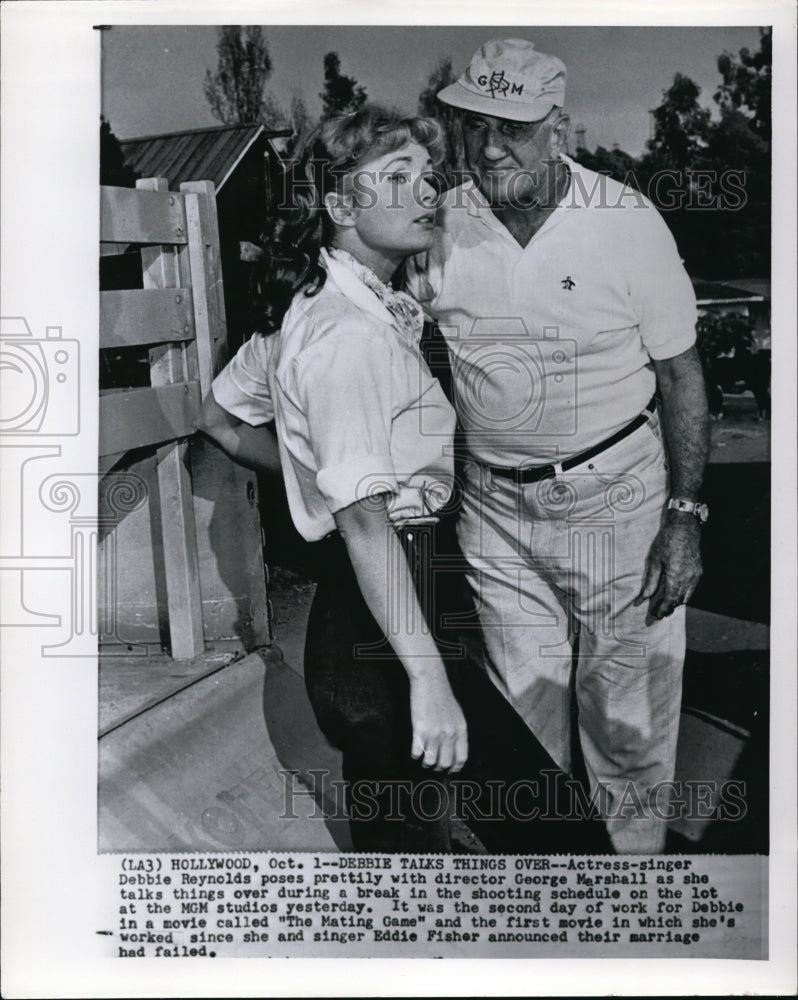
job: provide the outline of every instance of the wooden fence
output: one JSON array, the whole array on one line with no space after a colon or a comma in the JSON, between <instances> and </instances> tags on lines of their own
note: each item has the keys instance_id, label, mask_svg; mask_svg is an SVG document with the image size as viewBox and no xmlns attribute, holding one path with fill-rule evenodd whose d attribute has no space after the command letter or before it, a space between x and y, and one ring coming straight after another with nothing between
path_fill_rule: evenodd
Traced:
<instances>
[{"instance_id":1,"label":"wooden fence","mask_svg":"<svg viewBox=\"0 0 798 1000\"><path fill-rule=\"evenodd\" d=\"M204 396L227 357L227 343L215 195L211 182L182 183L179 192L170 192L165 179L138 180L136 189L101 187L101 255L129 253L132 246L141 258L141 287L101 292L100 351L123 353L128 347L145 351L150 375L147 387L101 389L99 447L101 473L124 464L128 453L145 454L139 449L154 451L158 511L152 520L161 536L151 542L163 550L156 561L165 580L149 589L166 594L170 654L177 659L196 659L204 650L203 604L195 511L195 490L192 483L192 456L209 466L227 459L205 442L197 450L192 447L193 428ZM228 513L236 532L244 532L259 555L261 576L263 572L257 509L253 501L254 474L229 466L220 477L244 498L245 518L231 508ZM254 641L268 641L264 582L253 582L251 569L237 585L242 601L264 607L249 614L249 621L256 619ZM219 484L218 470L199 470L204 481L203 496L209 497L208 481ZM217 506L231 501L223 488L211 501ZM206 571L209 590L216 592L220 586L218 578ZM126 552L117 552L116 564L125 565Z\"/></svg>"}]
</instances>

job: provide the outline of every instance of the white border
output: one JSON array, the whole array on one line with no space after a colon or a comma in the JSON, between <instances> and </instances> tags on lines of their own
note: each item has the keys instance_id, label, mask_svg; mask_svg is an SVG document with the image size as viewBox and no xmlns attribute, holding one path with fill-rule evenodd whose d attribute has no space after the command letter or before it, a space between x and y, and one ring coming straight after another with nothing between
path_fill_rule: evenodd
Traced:
<instances>
[{"instance_id":1,"label":"white border","mask_svg":"<svg viewBox=\"0 0 798 1000\"><path fill-rule=\"evenodd\" d=\"M82 341L84 385L96 385L96 252L100 34L87 29L99 23L470 24L774 24L774 295L773 517L778 545L774 546L772 768L779 794L772 799L770 961L734 962L695 959L574 961L545 960L435 961L417 960L267 960L256 959L135 961L101 959L92 951L100 897L95 850L96 678L92 661L30 662L30 645L18 629L3 638L3 995L10 997L349 995L527 995L792 993L795 988L795 604L795 149L795 12L790 2L735 4L728 2L615 4L584 1L580 4L382 3L378 6L355 0L327 4L145 0L31 2L2 5L2 314L26 316L36 336L53 324ZM93 472L97 423L94 393L84 392L81 415L83 449L62 441L64 459L71 469Z\"/></svg>"}]
</instances>

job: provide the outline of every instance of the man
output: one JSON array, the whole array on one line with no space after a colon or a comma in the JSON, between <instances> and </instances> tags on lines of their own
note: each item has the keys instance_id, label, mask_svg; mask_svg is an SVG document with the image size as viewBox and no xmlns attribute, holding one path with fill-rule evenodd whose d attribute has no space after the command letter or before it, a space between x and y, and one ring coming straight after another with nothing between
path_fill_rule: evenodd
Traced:
<instances>
[{"instance_id":1,"label":"man","mask_svg":"<svg viewBox=\"0 0 798 1000\"><path fill-rule=\"evenodd\" d=\"M651 854L664 850L669 787L674 771L685 641L685 606L700 576L699 535L706 508L699 500L708 446L708 418L701 367L695 349L695 298L666 224L641 194L582 168L565 155L570 122L564 108L566 68L558 58L537 52L528 40L491 40L478 51L459 80L439 93L439 100L461 110L465 161L475 180L447 192L433 249L411 269L410 288L437 321L448 345L465 448L465 492L459 531L484 634L490 675L560 766L571 769L575 745L616 851Z\"/></svg>"}]
</instances>

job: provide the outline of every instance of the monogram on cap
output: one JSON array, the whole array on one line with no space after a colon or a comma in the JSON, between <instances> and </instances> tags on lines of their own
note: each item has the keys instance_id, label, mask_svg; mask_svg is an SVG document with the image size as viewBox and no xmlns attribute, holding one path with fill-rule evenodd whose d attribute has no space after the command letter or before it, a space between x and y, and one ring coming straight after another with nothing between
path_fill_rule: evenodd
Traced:
<instances>
[{"instance_id":1,"label":"monogram on cap","mask_svg":"<svg viewBox=\"0 0 798 1000\"><path fill-rule=\"evenodd\" d=\"M438 93L438 99L455 107L488 115L525 122L537 121L545 117L555 106L563 107L565 99L566 67L559 58L536 51L533 43L523 39L496 39L487 42L475 53L468 67L458 80Z\"/></svg>"}]
</instances>

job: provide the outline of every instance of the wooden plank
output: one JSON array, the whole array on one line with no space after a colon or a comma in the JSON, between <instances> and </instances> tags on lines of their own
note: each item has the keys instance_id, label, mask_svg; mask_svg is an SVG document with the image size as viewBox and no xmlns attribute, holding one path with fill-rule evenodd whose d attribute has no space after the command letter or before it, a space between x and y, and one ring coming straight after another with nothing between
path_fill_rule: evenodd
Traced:
<instances>
[{"instance_id":1,"label":"wooden plank","mask_svg":"<svg viewBox=\"0 0 798 1000\"><path fill-rule=\"evenodd\" d=\"M188 442L184 440L159 448L157 455L157 469L162 526L171 653L174 659L183 660L192 659L201 654L204 648L202 611L191 479L187 461Z\"/></svg>"},{"instance_id":2,"label":"wooden plank","mask_svg":"<svg viewBox=\"0 0 798 1000\"><path fill-rule=\"evenodd\" d=\"M192 490L187 440L160 447L157 453L157 469L171 653L175 659L191 659L201 654L204 648L202 611ZM157 294L156 289L170 289L180 285L180 261L175 248L160 246L142 249L143 283L150 294ZM182 344L164 344L150 351L150 379L153 388L181 382L187 379L186 353ZM150 178L137 181L137 189L165 193L168 189L166 178ZM173 196L183 201L182 195ZM192 331L194 326L192 309Z\"/></svg>"},{"instance_id":3,"label":"wooden plank","mask_svg":"<svg viewBox=\"0 0 798 1000\"><path fill-rule=\"evenodd\" d=\"M157 466L171 652L174 659L190 659L200 654L204 648L202 612L191 480L189 470L188 444L184 441L159 448L157 454ZM143 277L145 288L170 288L180 286L180 260L178 248L161 246L142 249ZM187 350L195 351L194 345L166 344L150 351L151 385L158 386L187 380ZM164 177L139 180L136 187L166 192L169 184ZM194 326L192 309L192 331Z\"/></svg>"},{"instance_id":4,"label":"wooden plank","mask_svg":"<svg viewBox=\"0 0 798 1000\"><path fill-rule=\"evenodd\" d=\"M158 650L149 650L147 657L137 656L111 655L106 647L100 646L99 693L99 737L102 737L114 729L164 701L202 678L219 670L232 660L238 653L235 649L210 651L188 663L175 664L174 659Z\"/></svg>"},{"instance_id":5,"label":"wooden plank","mask_svg":"<svg viewBox=\"0 0 798 1000\"><path fill-rule=\"evenodd\" d=\"M293 768L296 757L340 780L340 754L329 747L315 724L301 678L283 676L280 686L270 685L270 675L281 667L275 659L251 655L207 676L98 740L99 851L273 850L316 851L352 850L346 822L339 820L334 841L311 795L298 795L292 800L293 818L285 818L285 787L278 770L282 767ZM264 689L267 685L274 715L283 720L279 738L273 741L264 719Z\"/></svg>"},{"instance_id":6,"label":"wooden plank","mask_svg":"<svg viewBox=\"0 0 798 1000\"><path fill-rule=\"evenodd\" d=\"M183 200L177 194L163 191L102 186L101 191L101 242L115 243L185 244L187 240Z\"/></svg>"},{"instance_id":7,"label":"wooden plank","mask_svg":"<svg viewBox=\"0 0 798 1000\"><path fill-rule=\"evenodd\" d=\"M196 331L196 345L199 368L199 378L203 396L210 390L212 381L227 361L227 337L216 206L214 185L207 181L181 183L181 191L185 199L186 224L188 233L188 254L194 300Z\"/></svg>"},{"instance_id":8,"label":"wooden plank","mask_svg":"<svg viewBox=\"0 0 798 1000\"><path fill-rule=\"evenodd\" d=\"M179 288L181 283L181 256L187 252L186 245L181 248L171 246L152 246L141 248L143 289L154 289ZM150 350L151 385L158 385L197 378L194 364L189 364L189 355L196 355L194 343L190 345L171 345ZM165 177L139 179L136 183L137 189L164 192L168 191L168 182ZM192 300L191 330L195 333ZM185 265L186 278L188 279L188 269Z\"/></svg>"},{"instance_id":9,"label":"wooden plank","mask_svg":"<svg viewBox=\"0 0 798 1000\"><path fill-rule=\"evenodd\" d=\"M259 513L256 501L257 478L253 472L234 462L220 449L202 435L195 435L190 441L194 507L206 643L222 637L239 637L248 649L271 642L267 614L267 596ZM236 531L229 530L232 523Z\"/></svg>"},{"instance_id":10,"label":"wooden plank","mask_svg":"<svg viewBox=\"0 0 798 1000\"><path fill-rule=\"evenodd\" d=\"M126 253L129 248L129 244L119 243L100 243L100 257L117 256Z\"/></svg>"},{"instance_id":11,"label":"wooden plank","mask_svg":"<svg viewBox=\"0 0 798 1000\"><path fill-rule=\"evenodd\" d=\"M198 414L201 400L198 382L189 382L150 388L134 389L100 395L99 429L99 455L107 455L186 437L194 433L194 422Z\"/></svg>"},{"instance_id":12,"label":"wooden plank","mask_svg":"<svg viewBox=\"0 0 798 1000\"><path fill-rule=\"evenodd\" d=\"M102 292L100 306L100 348L109 348L192 340L194 336L193 306L191 289L167 289L140 289Z\"/></svg>"}]
</instances>

